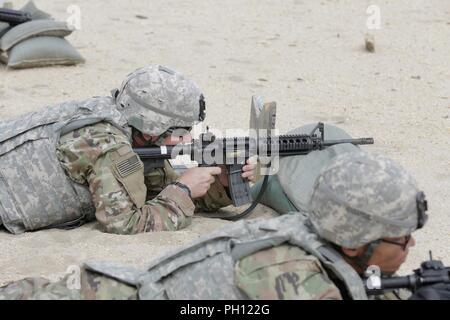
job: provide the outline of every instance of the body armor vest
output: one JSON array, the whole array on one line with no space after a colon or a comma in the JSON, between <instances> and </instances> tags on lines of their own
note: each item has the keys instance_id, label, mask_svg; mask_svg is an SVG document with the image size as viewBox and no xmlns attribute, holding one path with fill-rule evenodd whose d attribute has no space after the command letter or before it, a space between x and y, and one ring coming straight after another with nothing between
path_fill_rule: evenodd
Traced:
<instances>
[{"instance_id":1,"label":"body armor vest","mask_svg":"<svg viewBox=\"0 0 450 320\"><path fill-rule=\"evenodd\" d=\"M117 267L112 264L98 263L85 263L86 268L139 288L139 299L246 299L246 296L234 285L234 269L235 263L246 256L261 250L266 249L286 243L296 246L318 258L324 267L331 272L344 283L349 294L354 299L367 299L363 283L356 271L332 248L314 233L306 215L302 213L293 213L267 220L250 220L235 222L182 248L155 260L146 272L141 272L127 268Z\"/></svg>"},{"instance_id":2,"label":"body armor vest","mask_svg":"<svg viewBox=\"0 0 450 320\"><path fill-rule=\"evenodd\" d=\"M56 146L61 135L77 129L103 121L109 122L129 136L129 130L125 119L117 109L113 97L95 97L84 101L64 103L35 112L26 114L16 119L0 123L0 219L6 229L15 234L30 230L35 230L49 227L64 226L68 227L79 224L84 220L93 219L95 212L88 187L74 182L66 175L56 155Z\"/></svg>"}]
</instances>

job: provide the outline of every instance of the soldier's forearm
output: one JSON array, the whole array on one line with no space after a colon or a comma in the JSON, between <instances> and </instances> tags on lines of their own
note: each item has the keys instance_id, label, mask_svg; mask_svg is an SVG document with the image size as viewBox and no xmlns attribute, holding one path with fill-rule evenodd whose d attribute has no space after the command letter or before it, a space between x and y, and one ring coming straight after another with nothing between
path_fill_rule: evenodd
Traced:
<instances>
[{"instance_id":1,"label":"soldier's forearm","mask_svg":"<svg viewBox=\"0 0 450 320\"><path fill-rule=\"evenodd\" d=\"M189 225L194 211L194 205L185 192L172 185L169 185L153 199L149 201L140 209L134 207L132 211L127 212L108 220L104 225L107 232L122 234L134 234L146 232L169 231L174 231L182 229Z\"/></svg>"}]
</instances>

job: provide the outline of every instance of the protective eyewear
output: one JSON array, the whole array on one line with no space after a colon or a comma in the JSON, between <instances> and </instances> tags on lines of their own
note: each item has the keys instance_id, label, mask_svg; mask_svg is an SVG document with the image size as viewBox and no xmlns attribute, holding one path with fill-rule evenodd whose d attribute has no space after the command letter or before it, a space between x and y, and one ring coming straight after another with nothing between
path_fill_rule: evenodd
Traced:
<instances>
[{"instance_id":1,"label":"protective eyewear","mask_svg":"<svg viewBox=\"0 0 450 320\"><path fill-rule=\"evenodd\" d=\"M400 246L403 250L406 250L407 246L410 241L411 237L411 235L407 235L406 237L405 235L405 239L404 243L400 243L395 241L383 239L381 239L381 242L383 242L391 244Z\"/></svg>"}]
</instances>

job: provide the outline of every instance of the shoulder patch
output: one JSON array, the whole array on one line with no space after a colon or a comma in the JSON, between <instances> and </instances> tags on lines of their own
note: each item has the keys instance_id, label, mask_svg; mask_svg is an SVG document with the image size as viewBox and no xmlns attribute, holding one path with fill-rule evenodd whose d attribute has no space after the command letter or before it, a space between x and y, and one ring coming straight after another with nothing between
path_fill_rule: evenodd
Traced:
<instances>
[{"instance_id":1,"label":"shoulder patch","mask_svg":"<svg viewBox=\"0 0 450 320\"><path fill-rule=\"evenodd\" d=\"M124 178L138 171L143 168L142 163L139 159L137 155L134 155L130 157L125 159L120 160L116 163L116 167L119 174L122 178Z\"/></svg>"}]
</instances>

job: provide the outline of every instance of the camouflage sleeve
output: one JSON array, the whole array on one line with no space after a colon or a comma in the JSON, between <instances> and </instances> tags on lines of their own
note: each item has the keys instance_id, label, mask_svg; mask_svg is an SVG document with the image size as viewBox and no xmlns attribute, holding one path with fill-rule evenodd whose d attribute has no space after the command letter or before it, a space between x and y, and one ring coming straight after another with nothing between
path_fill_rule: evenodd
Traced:
<instances>
[{"instance_id":1,"label":"camouflage sleeve","mask_svg":"<svg viewBox=\"0 0 450 320\"><path fill-rule=\"evenodd\" d=\"M214 212L221 208L225 207L232 204L232 202L227 193L224 186L220 183L218 178L216 176L215 182L211 186L207 193L203 197L194 199L195 211L198 212ZM165 166L166 176L166 182L169 183L175 181L179 176L167 161Z\"/></svg>"},{"instance_id":2,"label":"camouflage sleeve","mask_svg":"<svg viewBox=\"0 0 450 320\"><path fill-rule=\"evenodd\" d=\"M67 275L59 281L51 282L43 277L27 278L18 281L12 282L0 288L0 300L106 300L116 299L119 300L133 300L137 299L137 288L114 279L91 271L84 268L80 268L80 272L76 275Z\"/></svg>"},{"instance_id":3,"label":"camouflage sleeve","mask_svg":"<svg viewBox=\"0 0 450 320\"><path fill-rule=\"evenodd\" d=\"M61 137L57 149L57 154L61 164L70 178L79 183L88 184L93 197L93 201L96 209L96 217L107 232L122 234L133 234L143 232L174 230L182 229L189 224L194 211L194 206L190 198L181 190L174 186L169 186L163 190L153 199L140 206L135 204L140 202L130 189L139 189L137 193L142 192L144 202L146 189L143 176L136 183L128 184L128 188L117 177L113 170L113 155L125 148L131 153L131 146L126 135L113 126L107 123L99 123L94 125L75 130Z\"/></svg>"},{"instance_id":4,"label":"camouflage sleeve","mask_svg":"<svg viewBox=\"0 0 450 320\"><path fill-rule=\"evenodd\" d=\"M0 288L0 300L80 300L80 294L79 290L69 290L65 283L65 279L52 283L46 279L41 277L34 278L26 278L18 281L12 282Z\"/></svg>"},{"instance_id":5,"label":"camouflage sleeve","mask_svg":"<svg viewBox=\"0 0 450 320\"><path fill-rule=\"evenodd\" d=\"M259 251L244 258L236 263L235 268L235 279L237 287L251 299L284 300L290 300L294 299L303 300L333 299L338 300L342 299L340 292L336 286L331 281L317 258L313 257L297 247L289 245L283 245Z\"/></svg>"},{"instance_id":6,"label":"camouflage sleeve","mask_svg":"<svg viewBox=\"0 0 450 320\"><path fill-rule=\"evenodd\" d=\"M83 266L81 270L80 284L79 289L81 299L86 300L138 300L138 289L136 286L128 284L112 277L109 277L103 274L95 272Z\"/></svg>"}]
</instances>

